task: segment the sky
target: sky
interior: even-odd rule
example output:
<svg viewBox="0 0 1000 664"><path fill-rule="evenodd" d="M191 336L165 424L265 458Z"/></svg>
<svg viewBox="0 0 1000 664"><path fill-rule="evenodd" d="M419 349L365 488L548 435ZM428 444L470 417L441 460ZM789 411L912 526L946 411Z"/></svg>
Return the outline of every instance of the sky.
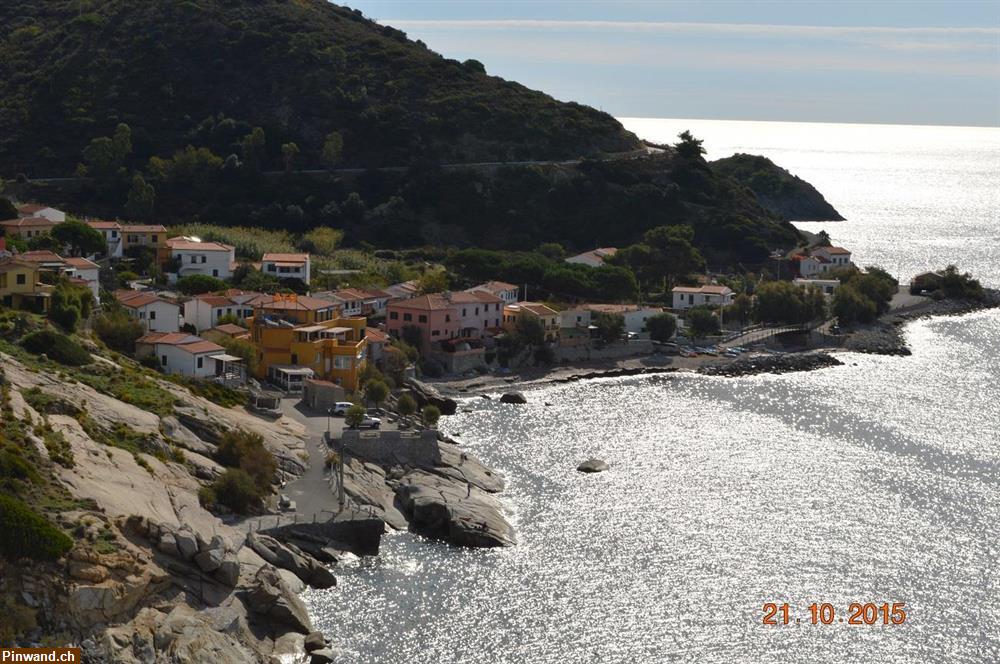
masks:
<svg viewBox="0 0 1000 664"><path fill-rule="evenodd" d="M827 0L797 2L516 0L354 0L349 5L381 23L395 26L447 58L480 60L490 73L546 92L559 99L579 101L621 117L649 117L986 126L1000 127L1000 0L929 2Z"/></svg>

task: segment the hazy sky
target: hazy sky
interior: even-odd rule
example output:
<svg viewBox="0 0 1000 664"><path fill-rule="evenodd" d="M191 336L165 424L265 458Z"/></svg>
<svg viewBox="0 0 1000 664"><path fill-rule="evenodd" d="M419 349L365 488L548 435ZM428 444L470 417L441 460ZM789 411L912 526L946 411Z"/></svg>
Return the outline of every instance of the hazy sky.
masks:
<svg viewBox="0 0 1000 664"><path fill-rule="evenodd" d="M706 2L539 0L356 0L349 4L382 23L394 25L448 58L481 60L489 72L547 92L560 99L579 101L622 116L1000 126L1000 0L932 2Z"/></svg>

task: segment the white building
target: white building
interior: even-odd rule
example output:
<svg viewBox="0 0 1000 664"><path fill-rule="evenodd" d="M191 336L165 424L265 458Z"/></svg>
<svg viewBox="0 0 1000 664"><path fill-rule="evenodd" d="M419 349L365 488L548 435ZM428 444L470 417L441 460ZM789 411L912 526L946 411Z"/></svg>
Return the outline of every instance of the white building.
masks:
<svg viewBox="0 0 1000 664"><path fill-rule="evenodd" d="M500 298L507 304L516 304L519 300L519 287L515 285L500 281L489 281L466 290L469 292L478 291L485 292Z"/></svg>
<svg viewBox="0 0 1000 664"><path fill-rule="evenodd" d="M587 265L591 267L597 267L602 266L606 259L615 255L618 249L614 247L599 248L566 258L565 262L570 263Z"/></svg>
<svg viewBox="0 0 1000 664"><path fill-rule="evenodd" d="M236 266L234 247L216 242L202 242L190 238L180 237L167 240L170 255L176 263L176 272L170 271L167 278L172 282L185 277L198 274L224 279L232 278L232 273Z"/></svg>
<svg viewBox="0 0 1000 664"><path fill-rule="evenodd" d="M193 325L198 332L216 327L220 319L226 316L234 316L241 321L253 316L253 307L248 302L253 298L242 298L219 295L204 294L193 297L185 301L183 305L184 324Z"/></svg>
<svg viewBox="0 0 1000 664"><path fill-rule="evenodd" d="M93 294L95 304L100 305L99 293L100 289L99 276L99 266L95 263L85 258L72 257L65 259L66 268L72 275L84 281Z"/></svg>
<svg viewBox="0 0 1000 664"><path fill-rule="evenodd" d="M804 278L811 278L836 269L849 267L853 265L851 258L852 254L849 250L839 247L814 247L805 255L799 255L799 274Z"/></svg>
<svg viewBox="0 0 1000 664"><path fill-rule="evenodd" d="M134 318L143 322L149 332L177 332L180 328L180 317L181 309L179 305L162 298L154 293L143 291L120 290L115 293L116 298L129 313Z"/></svg>
<svg viewBox="0 0 1000 664"><path fill-rule="evenodd" d="M672 288L673 310L684 310L694 307L706 305L711 306L726 306L733 303L734 293L728 286L714 284L709 284L695 287L680 286Z"/></svg>
<svg viewBox="0 0 1000 664"><path fill-rule="evenodd" d="M179 332L175 333L150 333L136 340L136 357L154 355L157 359L157 363L165 373L181 375L194 378L207 378L232 372L232 366L240 363L240 359L226 354L224 347L197 336Z"/></svg>
<svg viewBox="0 0 1000 664"><path fill-rule="evenodd" d="M814 286L820 289L826 296L831 296L834 292L841 284L839 280L835 279L817 279L797 278L793 280L794 284L802 288L807 288L810 286Z"/></svg>
<svg viewBox="0 0 1000 664"><path fill-rule="evenodd" d="M85 223L90 227L102 233L104 237L106 245L106 255L111 258L119 258L123 256L123 244L122 229L121 225L117 222L97 220L90 220Z"/></svg>
<svg viewBox="0 0 1000 664"><path fill-rule="evenodd" d="M265 253L260 264L260 271L280 279L293 278L298 279L308 286L311 279L310 257L309 253Z"/></svg>
<svg viewBox="0 0 1000 664"><path fill-rule="evenodd" d="M624 320L626 333L639 334L647 332L646 322L649 318L663 313L663 309L659 307L644 307L636 305L592 304L585 304L576 308L577 311L588 311L595 315L601 313L621 315Z"/></svg>
<svg viewBox="0 0 1000 664"><path fill-rule="evenodd" d="M41 217L57 223L62 223L66 221L66 214L62 211L48 206L37 204L22 204L17 207L18 216L21 218Z"/></svg>
<svg viewBox="0 0 1000 664"><path fill-rule="evenodd" d="M850 266L852 264L851 257L851 252L845 248L833 246L821 246L813 249L811 253L814 256L821 256L827 260L833 269Z"/></svg>
<svg viewBox="0 0 1000 664"><path fill-rule="evenodd" d="M415 297L419 294L419 283L415 280L411 280L387 286L384 291L390 294L393 299L409 299Z"/></svg>

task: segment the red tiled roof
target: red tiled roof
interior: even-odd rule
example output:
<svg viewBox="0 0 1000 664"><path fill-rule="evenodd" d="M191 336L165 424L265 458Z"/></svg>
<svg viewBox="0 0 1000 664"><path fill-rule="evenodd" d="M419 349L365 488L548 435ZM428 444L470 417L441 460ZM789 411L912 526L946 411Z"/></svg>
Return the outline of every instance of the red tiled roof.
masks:
<svg viewBox="0 0 1000 664"><path fill-rule="evenodd" d="M0 225L10 228L18 228L30 226L55 226L59 223L43 217L25 217L27 218L14 219L0 222Z"/></svg>
<svg viewBox="0 0 1000 664"><path fill-rule="evenodd" d="M213 252L231 252L235 247L216 242L202 242L194 241L183 238L171 238L166 241L168 247L175 250L179 250L183 251L187 250Z"/></svg>
<svg viewBox="0 0 1000 664"><path fill-rule="evenodd" d="M27 214L32 214L47 208L49 206L38 204L31 203L20 205L16 208L19 212Z"/></svg>
<svg viewBox="0 0 1000 664"><path fill-rule="evenodd" d="M366 327L365 334L367 341L374 343L384 343L387 339L387 334L383 331L376 328Z"/></svg>
<svg viewBox="0 0 1000 664"><path fill-rule="evenodd" d="M264 253L261 261L272 262L293 262L299 264L306 262L309 258L309 253Z"/></svg>
<svg viewBox="0 0 1000 664"><path fill-rule="evenodd" d="M485 291L495 295L500 292L507 291L516 290L519 286L501 281L491 280L467 290L470 291Z"/></svg>
<svg viewBox="0 0 1000 664"><path fill-rule="evenodd" d="M848 255L852 253L848 250L841 247L829 246L824 249L831 254Z"/></svg>
<svg viewBox="0 0 1000 664"><path fill-rule="evenodd" d="M254 300L253 304L265 309L282 310L319 310L338 306L331 301L305 296L288 297L286 296L266 296L271 299Z"/></svg>
<svg viewBox="0 0 1000 664"><path fill-rule="evenodd" d="M725 295L733 292L730 288L724 285L714 284L707 284L697 287L686 287L680 286L672 288L672 292L683 293L697 293L717 295Z"/></svg>
<svg viewBox="0 0 1000 664"><path fill-rule="evenodd" d="M453 304L445 299L441 294L430 294L416 297L409 299L390 302L389 308L401 308L423 310L431 311L436 310L445 310L453 308Z"/></svg>
<svg viewBox="0 0 1000 664"><path fill-rule="evenodd" d="M63 258L51 251L45 250L36 250L32 251L28 251L19 255L24 260L36 263L59 262L65 262Z"/></svg>
<svg viewBox="0 0 1000 664"><path fill-rule="evenodd" d="M144 225L134 224L132 225L123 225L121 229L125 232L142 233L166 233L166 228L161 225Z"/></svg>
<svg viewBox="0 0 1000 664"><path fill-rule="evenodd" d="M228 336L236 336L248 333L248 330L238 325L230 323L227 323L218 325L209 331L217 331L227 335Z"/></svg>
<svg viewBox="0 0 1000 664"><path fill-rule="evenodd" d="M120 290L115 292L115 296L122 305L131 308L137 308L145 306L154 302L161 302L169 304L175 304L154 293L147 291Z"/></svg>
<svg viewBox="0 0 1000 664"><path fill-rule="evenodd" d="M99 266L95 263L83 257L72 257L64 259L65 263L77 269L99 269Z"/></svg>
<svg viewBox="0 0 1000 664"><path fill-rule="evenodd" d="M85 223L92 228L100 230L107 229L121 229L121 225L117 222L112 221L94 220L90 220Z"/></svg>
<svg viewBox="0 0 1000 664"><path fill-rule="evenodd" d="M512 306L517 306L524 310L526 310L538 316L549 316L559 314L556 311L541 303L527 302L522 302Z"/></svg>
<svg viewBox="0 0 1000 664"><path fill-rule="evenodd" d="M197 300L204 302L210 306L214 307L229 306L233 306L237 304L234 301L227 297L223 296L207 294L196 296Z"/></svg>

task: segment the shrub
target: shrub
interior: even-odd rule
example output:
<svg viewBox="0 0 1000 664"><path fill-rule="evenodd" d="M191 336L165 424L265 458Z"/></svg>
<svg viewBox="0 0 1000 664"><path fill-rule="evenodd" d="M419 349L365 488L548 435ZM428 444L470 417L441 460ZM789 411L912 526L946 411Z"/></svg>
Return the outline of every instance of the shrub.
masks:
<svg viewBox="0 0 1000 664"><path fill-rule="evenodd" d="M832 309L840 324L845 325L856 323L870 323L877 317L877 306L875 302L855 289L854 285L844 285L837 289L834 295Z"/></svg>
<svg viewBox="0 0 1000 664"><path fill-rule="evenodd" d="M216 460L223 465L233 469L240 469L249 475L262 494L270 490L270 486L277 470L277 463L272 454L264 447L263 439L260 434L237 429L225 432L217 448Z"/></svg>
<svg viewBox="0 0 1000 664"><path fill-rule="evenodd" d="M17 453L16 449L2 449L0 452L0 478L11 478L15 479L26 480L32 483L37 483L41 481L40 476L30 463Z"/></svg>
<svg viewBox="0 0 1000 664"><path fill-rule="evenodd" d="M364 393L367 400L378 406L388 397L389 389L385 382L377 379L373 379L366 383Z"/></svg>
<svg viewBox="0 0 1000 664"><path fill-rule="evenodd" d="M229 468L214 481L208 492L199 492L200 500L207 499L227 507L236 513L245 513L251 508L257 507L261 504L262 494L253 477L243 469Z"/></svg>
<svg viewBox="0 0 1000 664"><path fill-rule="evenodd" d="M207 275L197 274L181 277L177 282L177 289L182 293L189 295L197 295L226 289L226 283L218 278Z"/></svg>
<svg viewBox="0 0 1000 664"><path fill-rule="evenodd" d="M702 338L719 333L720 329L720 324L718 318L713 311L707 308L696 307L688 310L686 323L690 333L693 338Z"/></svg>
<svg viewBox="0 0 1000 664"><path fill-rule="evenodd" d="M83 366L89 364L92 360L91 355L71 338L50 329L45 329L28 334L22 339L21 344L26 350L36 354L45 354L52 359L67 366Z"/></svg>
<svg viewBox="0 0 1000 664"><path fill-rule="evenodd" d="M360 426L366 414L365 410L362 406L355 404L345 413L345 424L351 428L356 428Z"/></svg>
<svg viewBox="0 0 1000 664"><path fill-rule="evenodd" d="M30 558L36 560L56 560L67 552L73 545L72 540L42 516L32 510L24 503L14 498L0 494L0 532L4 533L0 540L0 553L9 560L17 560L21 558Z"/></svg>
<svg viewBox="0 0 1000 664"><path fill-rule="evenodd" d="M416 412L417 404L413 397L409 394L402 394L397 401L397 412L403 417L408 417Z"/></svg>
<svg viewBox="0 0 1000 664"><path fill-rule="evenodd" d="M667 342L673 337L676 331L677 324L677 320L674 315L667 313L662 313L653 316L647 319L646 325L652 340L660 342Z"/></svg>
<svg viewBox="0 0 1000 664"><path fill-rule="evenodd" d="M425 424L429 427L435 427L440 419L441 415L439 408L433 405L427 405L422 410L422 418Z"/></svg>

